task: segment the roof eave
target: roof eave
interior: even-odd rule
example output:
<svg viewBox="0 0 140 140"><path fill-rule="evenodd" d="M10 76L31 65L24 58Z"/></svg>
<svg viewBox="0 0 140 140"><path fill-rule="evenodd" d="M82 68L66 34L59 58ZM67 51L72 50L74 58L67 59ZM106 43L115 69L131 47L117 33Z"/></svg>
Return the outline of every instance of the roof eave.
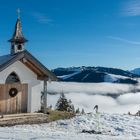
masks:
<svg viewBox="0 0 140 140"><path fill-rule="evenodd" d="M38 65L39 69L40 67L44 74L44 79L46 79L47 78L52 80L53 81L58 81L58 78L54 75L56 74L52 74L54 73L49 70L41 63L32 55L26 50L24 51L25 57L26 58L34 63Z"/></svg>
<svg viewBox="0 0 140 140"><path fill-rule="evenodd" d="M12 42L19 43L23 43L28 42L28 40L24 38L17 39L11 38L13 39L8 40L8 42L14 43Z"/></svg>

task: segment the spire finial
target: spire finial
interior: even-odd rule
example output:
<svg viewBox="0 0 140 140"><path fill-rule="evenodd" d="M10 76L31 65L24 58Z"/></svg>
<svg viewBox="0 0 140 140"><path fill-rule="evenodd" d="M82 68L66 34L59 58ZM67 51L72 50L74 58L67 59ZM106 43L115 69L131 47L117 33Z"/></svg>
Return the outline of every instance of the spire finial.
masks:
<svg viewBox="0 0 140 140"><path fill-rule="evenodd" d="M20 15L21 11L18 7L17 11L18 19L20 19Z"/></svg>

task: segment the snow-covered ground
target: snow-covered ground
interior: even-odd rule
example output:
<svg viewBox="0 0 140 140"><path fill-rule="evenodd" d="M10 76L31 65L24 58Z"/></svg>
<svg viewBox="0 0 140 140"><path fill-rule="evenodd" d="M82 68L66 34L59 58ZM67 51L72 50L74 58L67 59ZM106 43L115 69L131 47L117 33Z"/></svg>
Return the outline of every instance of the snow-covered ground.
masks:
<svg viewBox="0 0 140 140"><path fill-rule="evenodd" d="M90 113L90 114L83 115L81 116L77 116L69 120L61 120L47 124L33 125L22 125L10 127L0 127L0 139L5 140L3 139L18 140L102 140L139 140L140 138L140 117L130 116L126 115L110 114L100 114L100 131L104 134L96 134L98 135L93 134L81 133L83 129L90 130L96 130L97 125L96 122L96 117L94 113Z"/></svg>
<svg viewBox="0 0 140 140"><path fill-rule="evenodd" d="M139 110L140 100L140 92L134 93L130 92L135 90L140 89L140 86L135 86L123 84L98 83L75 83L67 82L69 83L63 82L53 82L48 84L48 92L53 94L48 94L48 105L53 105L54 107L60 95L60 93L64 92L67 98L72 100L73 105L74 104L75 108L79 107L80 109L84 108L86 112L93 112L93 107L97 104L99 105L100 117L100 121L99 128L102 134L93 134L81 133L83 129L88 130L97 130L97 118L95 114L91 113L75 117L69 120L61 120L53 122L47 124L29 125L22 125L10 127L0 127L0 140L10 139L11 140L140 140L140 117L125 115L122 114L126 113L127 115L128 111L135 114ZM108 96L108 94L117 95L117 97Z"/></svg>
<svg viewBox="0 0 140 140"><path fill-rule="evenodd" d="M67 98L67 99L71 99L73 104L74 104L75 108L80 108L80 111L83 107L86 112L90 112L92 111L94 106L97 104L99 105L99 109L101 112L112 113L121 113L119 114L128 113L129 110L132 113L136 113L137 111L140 107L140 92L132 93L132 91L139 90L140 88L140 86L136 86L124 84L101 83L86 83L66 82L53 82L48 84L48 91L55 94L49 94L48 97L48 105L52 105L54 108L57 101L60 96L60 93L64 92ZM108 96L110 93L112 96ZM116 96L115 99L113 96Z"/></svg>

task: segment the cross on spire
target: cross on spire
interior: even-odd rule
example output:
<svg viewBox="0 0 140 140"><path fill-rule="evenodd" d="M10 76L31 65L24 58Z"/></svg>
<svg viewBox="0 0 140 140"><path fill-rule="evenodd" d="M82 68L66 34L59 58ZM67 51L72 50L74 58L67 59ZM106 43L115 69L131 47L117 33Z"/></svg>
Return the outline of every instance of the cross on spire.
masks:
<svg viewBox="0 0 140 140"><path fill-rule="evenodd" d="M17 11L18 19L20 19L20 15L21 11L18 7Z"/></svg>

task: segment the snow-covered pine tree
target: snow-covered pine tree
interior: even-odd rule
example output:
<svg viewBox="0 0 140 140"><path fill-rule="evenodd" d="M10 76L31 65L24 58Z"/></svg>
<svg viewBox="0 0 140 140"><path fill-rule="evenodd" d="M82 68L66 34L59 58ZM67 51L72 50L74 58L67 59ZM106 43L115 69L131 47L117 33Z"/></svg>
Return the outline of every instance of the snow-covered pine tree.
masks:
<svg viewBox="0 0 140 140"><path fill-rule="evenodd" d="M85 112L83 108L82 109L81 114L85 114Z"/></svg>
<svg viewBox="0 0 140 140"><path fill-rule="evenodd" d="M78 107L75 112L77 113L75 114L80 114L80 111Z"/></svg>
<svg viewBox="0 0 140 140"><path fill-rule="evenodd" d="M72 104L71 108L72 106L72 113L76 114L75 113L75 108L73 104Z"/></svg>
<svg viewBox="0 0 140 140"><path fill-rule="evenodd" d="M70 112L75 113L75 110L74 105L73 105L71 100L68 101L69 106L67 111Z"/></svg>
<svg viewBox="0 0 140 140"><path fill-rule="evenodd" d="M71 100L68 101L65 96L64 93L61 93L60 97L57 102L56 105L56 110L63 111L73 112L74 106L72 104Z"/></svg>

